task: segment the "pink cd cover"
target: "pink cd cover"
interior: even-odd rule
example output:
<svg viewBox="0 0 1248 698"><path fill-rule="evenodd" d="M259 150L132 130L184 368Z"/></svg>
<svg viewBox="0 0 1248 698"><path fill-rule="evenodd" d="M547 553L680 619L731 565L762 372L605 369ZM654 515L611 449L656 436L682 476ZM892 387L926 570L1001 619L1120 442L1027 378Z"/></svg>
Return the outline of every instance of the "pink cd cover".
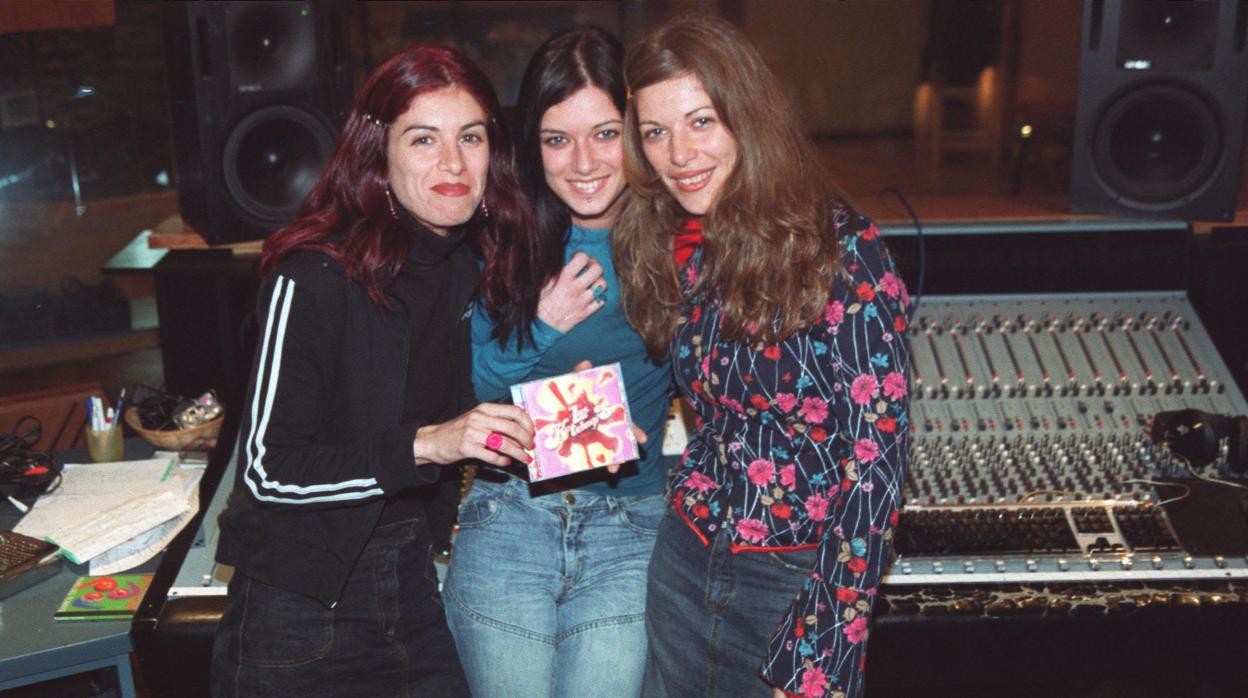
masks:
<svg viewBox="0 0 1248 698"><path fill-rule="evenodd" d="M517 385L511 387L513 402L524 409L533 421L536 431L534 457L529 466L530 481L544 480L637 459L638 453L619 364L615 363Z"/></svg>

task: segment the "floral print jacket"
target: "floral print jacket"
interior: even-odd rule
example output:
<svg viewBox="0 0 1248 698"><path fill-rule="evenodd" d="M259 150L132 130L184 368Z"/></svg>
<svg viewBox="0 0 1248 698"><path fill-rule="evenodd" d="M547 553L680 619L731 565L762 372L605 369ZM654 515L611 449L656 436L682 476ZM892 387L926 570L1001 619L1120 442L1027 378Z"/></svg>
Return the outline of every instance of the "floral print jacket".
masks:
<svg viewBox="0 0 1248 698"><path fill-rule="evenodd" d="M842 273L831 290L824 315L815 325L777 344L755 345L720 340L716 301L692 297L681 310L671 352L679 387L698 417L681 466L672 472L671 489L676 510L706 544L722 529L731 537L733 552L817 549L817 565L795 596L786 617L758 621L778 624L760 673L765 680L791 694L811 698L861 695L870 610L887 564L905 476L908 417L907 292L874 225L857 213L842 208L833 220L842 248ZM680 271L687 298L701 264L700 249Z"/></svg>

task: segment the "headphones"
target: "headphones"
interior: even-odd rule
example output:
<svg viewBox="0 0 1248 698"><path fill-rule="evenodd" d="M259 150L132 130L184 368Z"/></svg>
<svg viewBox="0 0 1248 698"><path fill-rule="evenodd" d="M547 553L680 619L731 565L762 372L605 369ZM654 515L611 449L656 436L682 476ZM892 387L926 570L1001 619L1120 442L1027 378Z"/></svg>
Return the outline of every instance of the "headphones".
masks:
<svg viewBox="0 0 1248 698"><path fill-rule="evenodd" d="M1248 416L1213 415L1194 409L1156 413L1149 427L1149 436L1155 443L1164 444L1175 454L1186 460L1191 468L1203 468L1223 459L1229 470L1241 474L1248 472Z"/></svg>

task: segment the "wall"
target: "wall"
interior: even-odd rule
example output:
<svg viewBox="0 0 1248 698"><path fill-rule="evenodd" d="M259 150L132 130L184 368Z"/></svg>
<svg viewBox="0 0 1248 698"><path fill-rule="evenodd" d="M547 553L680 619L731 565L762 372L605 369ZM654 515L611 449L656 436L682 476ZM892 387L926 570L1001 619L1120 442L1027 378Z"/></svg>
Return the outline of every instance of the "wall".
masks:
<svg viewBox="0 0 1248 698"><path fill-rule="evenodd" d="M928 3L924 1L892 2L828 2L817 0L788 0L782 3L753 1L743 4L744 33L753 41L784 85L784 90L814 135L883 133L910 129L913 92L921 80L921 56L927 40Z"/></svg>

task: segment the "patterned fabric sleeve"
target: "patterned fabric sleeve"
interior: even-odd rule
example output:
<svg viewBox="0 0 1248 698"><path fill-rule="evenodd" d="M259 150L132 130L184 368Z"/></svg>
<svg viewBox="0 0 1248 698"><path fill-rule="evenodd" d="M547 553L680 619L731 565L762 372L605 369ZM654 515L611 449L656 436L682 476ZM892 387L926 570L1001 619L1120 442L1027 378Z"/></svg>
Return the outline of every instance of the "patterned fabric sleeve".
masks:
<svg viewBox="0 0 1248 698"><path fill-rule="evenodd" d="M832 352L819 360L831 361L837 380L835 401L829 405L829 420L837 435L827 442L839 463L840 480L828 494L828 518L818 546L816 567L799 592L771 641L761 677L794 696L841 698L862 695L866 649L872 604L887 564L905 476L908 419L906 321L907 293L874 226L864 224L857 232L844 236L843 264L851 282L837 285L825 321L811 330L828 333Z"/></svg>

